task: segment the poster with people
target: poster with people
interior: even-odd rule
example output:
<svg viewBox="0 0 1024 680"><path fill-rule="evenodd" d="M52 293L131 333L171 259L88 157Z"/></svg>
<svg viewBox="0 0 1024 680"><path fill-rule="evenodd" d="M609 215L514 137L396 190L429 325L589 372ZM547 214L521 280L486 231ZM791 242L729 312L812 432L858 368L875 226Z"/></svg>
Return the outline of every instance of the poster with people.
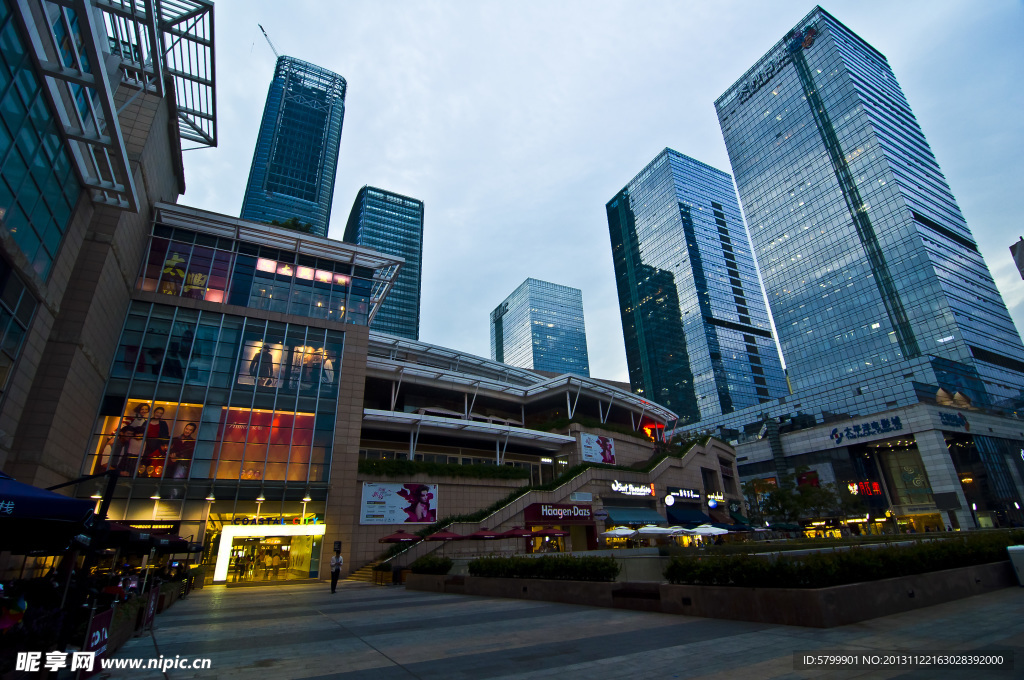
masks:
<svg viewBox="0 0 1024 680"><path fill-rule="evenodd" d="M124 476L188 479L202 407L198 405L132 400L127 400L123 415L101 417L94 472L116 469Z"/></svg>
<svg viewBox="0 0 1024 680"><path fill-rule="evenodd" d="M588 433L581 433L582 461L589 462L611 464L615 464L614 440L608 437L595 435Z"/></svg>
<svg viewBox="0 0 1024 680"><path fill-rule="evenodd" d="M404 483L406 484L363 482L360 515L360 525L429 524L437 521L438 484Z"/></svg>

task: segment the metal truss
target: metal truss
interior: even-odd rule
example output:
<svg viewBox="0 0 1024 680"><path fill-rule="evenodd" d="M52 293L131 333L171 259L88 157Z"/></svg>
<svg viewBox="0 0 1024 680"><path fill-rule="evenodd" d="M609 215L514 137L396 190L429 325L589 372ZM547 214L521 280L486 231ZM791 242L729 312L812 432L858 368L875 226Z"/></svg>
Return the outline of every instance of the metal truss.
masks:
<svg viewBox="0 0 1024 680"><path fill-rule="evenodd" d="M94 203L137 212L140 206L118 117L141 93L164 97L167 82L173 82L180 137L207 146L216 146L216 112L213 46L213 5L206 0L15 0L19 25L38 73L43 77L45 95L57 119L79 179ZM117 108L113 93L122 86L138 90Z"/></svg>

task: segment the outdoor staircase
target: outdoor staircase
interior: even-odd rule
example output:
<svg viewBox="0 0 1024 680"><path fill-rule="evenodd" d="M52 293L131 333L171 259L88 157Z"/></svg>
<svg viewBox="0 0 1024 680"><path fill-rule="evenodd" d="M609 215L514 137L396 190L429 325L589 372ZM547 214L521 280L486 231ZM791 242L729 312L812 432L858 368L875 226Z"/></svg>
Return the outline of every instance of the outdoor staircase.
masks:
<svg viewBox="0 0 1024 680"><path fill-rule="evenodd" d="M374 574L373 567L380 562L375 561L366 565L347 576L344 580L349 581L357 581L370 583L374 583Z"/></svg>

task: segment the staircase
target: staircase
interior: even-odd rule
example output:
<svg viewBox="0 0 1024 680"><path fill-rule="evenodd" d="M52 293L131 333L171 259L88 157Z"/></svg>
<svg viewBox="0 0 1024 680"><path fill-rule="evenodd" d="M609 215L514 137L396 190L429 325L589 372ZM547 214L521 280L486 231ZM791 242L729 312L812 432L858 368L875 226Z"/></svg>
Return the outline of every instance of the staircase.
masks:
<svg viewBox="0 0 1024 680"><path fill-rule="evenodd" d="M350 581L357 581L361 582L374 583L374 574L373 567L380 562L372 562L353 572L343 580ZM390 571L388 575L390 576Z"/></svg>

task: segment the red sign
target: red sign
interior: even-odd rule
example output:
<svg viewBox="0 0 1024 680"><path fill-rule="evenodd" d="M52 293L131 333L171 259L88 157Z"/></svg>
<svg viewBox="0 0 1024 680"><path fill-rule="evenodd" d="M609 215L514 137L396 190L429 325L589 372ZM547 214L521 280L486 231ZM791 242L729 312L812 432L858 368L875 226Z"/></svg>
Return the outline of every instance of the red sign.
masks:
<svg viewBox="0 0 1024 680"><path fill-rule="evenodd" d="M536 525L543 524L594 524L594 518L591 505L535 503L528 506L524 509L524 523Z"/></svg>
<svg viewBox="0 0 1024 680"><path fill-rule="evenodd" d="M95 614L90 625L83 652L91 652L95 654L92 670L82 670L78 678L85 679L97 674L102 669L101 660L107 656L107 648L113 613L113 608L100 613Z"/></svg>

